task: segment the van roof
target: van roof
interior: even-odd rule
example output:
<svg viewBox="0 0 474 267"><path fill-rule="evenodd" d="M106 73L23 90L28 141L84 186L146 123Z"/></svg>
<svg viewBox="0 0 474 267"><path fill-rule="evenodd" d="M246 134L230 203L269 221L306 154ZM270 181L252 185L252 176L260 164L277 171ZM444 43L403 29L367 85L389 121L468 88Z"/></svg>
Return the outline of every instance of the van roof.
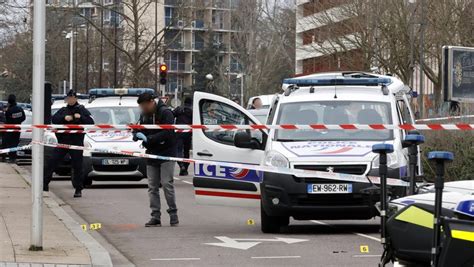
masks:
<svg viewBox="0 0 474 267"><path fill-rule="evenodd" d="M321 87L315 86L311 89L308 87L297 90L288 96L284 96L280 98L280 103L296 102L319 101L367 101L390 102L393 97L391 94L387 95L383 94L380 86L375 87L357 86L327 86Z"/></svg>

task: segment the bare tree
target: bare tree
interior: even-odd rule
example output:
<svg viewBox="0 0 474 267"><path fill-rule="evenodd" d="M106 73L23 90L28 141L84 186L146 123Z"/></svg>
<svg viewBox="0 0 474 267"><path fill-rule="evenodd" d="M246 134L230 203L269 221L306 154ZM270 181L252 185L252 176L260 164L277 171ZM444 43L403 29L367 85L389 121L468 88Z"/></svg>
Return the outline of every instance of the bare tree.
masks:
<svg viewBox="0 0 474 267"><path fill-rule="evenodd" d="M151 73L150 68L154 61L155 56L163 56L166 49L164 40L165 34L173 23L166 25L155 32L154 23L154 16L155 4L160 5L159 0L133 0L123 1L110 5L105 5L96 0L92 3L99 8L112 14L112 23L115 23L114 28L117 32L112 35L101 27L100 22L84 15L79 13L76 13L83 18L97 31L104 37L107 42L120 52L125 59L126 70L127 79L131 86L138 86L146 84L150 84ZM173 21L180 19L187 22L184 18L187 13L183 12L173 18ZM181 6L185 7L187 1L182 1ZM155 48L155 41L157 44L157 51ZM119 38L115 38L118 34Z"/></svg>
<svg viewBox="0 0 474 267"><path fill-rule="evenodd" d="M234 34L232 38L232 50L236 52L235 56L242 67L242 71L245 78L245 85L247 96L269 93L275 93L279 91L282 79L294 75L294 49L295 27L295 15L293 6L286 6L281 4L279 0L265 1L258 0L242 3L233 14L233 24L239 31Z"/></svg>

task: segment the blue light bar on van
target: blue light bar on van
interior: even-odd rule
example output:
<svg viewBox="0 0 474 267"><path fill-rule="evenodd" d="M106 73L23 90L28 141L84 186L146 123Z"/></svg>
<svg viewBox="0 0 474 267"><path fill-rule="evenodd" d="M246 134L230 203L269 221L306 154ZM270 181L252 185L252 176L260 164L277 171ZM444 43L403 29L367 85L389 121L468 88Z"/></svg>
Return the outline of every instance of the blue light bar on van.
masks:
<svg viewBox="0 0 474 267"><path fill-rule="evenodd" d="M89 90L89 95L92 97L96 97L117 96L138 96L144 93L148 93L153 94L155 93L154 89L148 88L95 88Z"/></svg>
<svg viewBox="0 0 474 267"><path fill-rule="evenodd" d="M318 86L351 85L368 86L389 85L392 81L388 78L328 78L320 79L316 78L312 79L304 79L290 78L283 80L283 84L290 84L300 86L298 87L305 86Z"/></svg>

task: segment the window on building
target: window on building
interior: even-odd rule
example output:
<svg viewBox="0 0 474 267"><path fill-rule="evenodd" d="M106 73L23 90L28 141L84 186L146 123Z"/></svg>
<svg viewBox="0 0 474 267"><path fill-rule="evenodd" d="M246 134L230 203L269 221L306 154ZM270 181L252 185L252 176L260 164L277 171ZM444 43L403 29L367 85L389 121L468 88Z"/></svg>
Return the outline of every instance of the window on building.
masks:
<svg viewBox="0 0 474 267"><path fill-rule="evenodd" d="M238 73L242 72L242 67L239 61L233 56L232 56L230 60L230 72L234 73Z"/></svg>
<svg viewBox="0 0 474 267"><path fill-rule="evenodd" d="M182 75L176 74L169 74L168 77L168 81L166 87L167 94L168 93L174 93L177 88L179 90L177 91L182 91L184 82L184 79Z"/></svg>
<svg viewBox="0 0 474 267"><path fill-rule="evenodd" d="M224 11L220 10L213 10L212 17L212 24L213 28L218 29L224 29Z"/></svg>
<svg viewBox="0 0 474 267"><path fill-rule="evenodd" d="M167 26L172 25L173 21L174 13L174 8L172 7L165 7L165 25Z"/></svg>
<svg viewBox="0 0 474 267"><path fill-rule="evenodd" d="M185 69L185 53L183 52L170 52L166 54L165 58L165 62L167 65L170 71L184 71Z"/></svg>
<svg viewBox="0 0 474 267"><path fill-rule="evenodd" d="M182 49L183 47L184 39L183 41L184 36L183 36L182 32L175 30L170 30L165 32L164 40L168 48L173 49Z"/></svg>

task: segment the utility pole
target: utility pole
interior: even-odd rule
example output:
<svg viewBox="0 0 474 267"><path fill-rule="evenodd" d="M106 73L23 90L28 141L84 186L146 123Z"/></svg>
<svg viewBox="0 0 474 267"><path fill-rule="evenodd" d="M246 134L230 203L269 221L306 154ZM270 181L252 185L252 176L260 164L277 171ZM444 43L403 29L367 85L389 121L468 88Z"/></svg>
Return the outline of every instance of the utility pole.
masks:
<svg viewBox="0 0 474 267"><path fill-rule="evenodd" d="M104 24L103 17L103 8L104 10L103 4L103 0L101 0L100 20L100 54L99 58L100 62L99 73L99 88L102 88L102 83L103 65L103 32L104 34L103 28Z"/></svg>
<svg viewBox="0 0 474 267"><path fill-rule="evenodd" d="M85 77L86 81L85 82L85 89L87 94L89 87L89 23L87 20L86 25L86 60Z"/></svg>
<svg viewBox="0 0 474 267"><path fill-rule="evenodd" d="M424 83L425 79L424 68L424 42L425 16L424 11L425 0L420 0L420 6L421 4L420 11L420 56L419 60L420 70L420 84L418 104L419 108L420 118L424 118L424 99L423 101L424 93Z"/></svg>
<svg viewBox="0 0 474 267"><path fill-rule="evenodd" d="M154 60L155 76L154 74L155 89L157 93L159 93L158 76L158 37L157 39L158 31L158 0L155 0L155 30L154 39L155 37L154 44L154 55L155 55Z"/></svg>
<svg viewBox="0 0 474 267"><path fill-rule="evenodd" d="M115 42L114 49L114 88L116 88L118 87L117 82L117 67L118 63L117 56L117 47L115 47L119 44L117 42L118 38L117 34L118 30L117 28L118 20L118 15L116 11L117 6L117 2L118 1L114 0L113 14L114 32L114 44Z"/></svg>
<svg viewBox="0 0 474 267"><path fill-rule="evenodd" d="M33 33L33 78L32 82L33 88L32 100L33 112L33 124L44 124L44 107L45 101L44 97L45 63L45 30L46 4L44 0L34 0ZM36 142L43 142L44 130L39 128L33 128L32 142L33 140L32 151L32 210L31 233L30 250L34 251L38 251L42 250L43 240L43 218L42 209L43 201L42 197L43 183L43 147Z"/></svg>
<svg viewBox="0 0 474 267"><path fill-rule="evenodd" d="M73 80L74 66L73 62L74 58L74 30L71 24L72 30L71 28L71 32L66 35L66 39L69 39L70 43L70 47L69 64L69 88L70 90L73 89Z"/></svg>

